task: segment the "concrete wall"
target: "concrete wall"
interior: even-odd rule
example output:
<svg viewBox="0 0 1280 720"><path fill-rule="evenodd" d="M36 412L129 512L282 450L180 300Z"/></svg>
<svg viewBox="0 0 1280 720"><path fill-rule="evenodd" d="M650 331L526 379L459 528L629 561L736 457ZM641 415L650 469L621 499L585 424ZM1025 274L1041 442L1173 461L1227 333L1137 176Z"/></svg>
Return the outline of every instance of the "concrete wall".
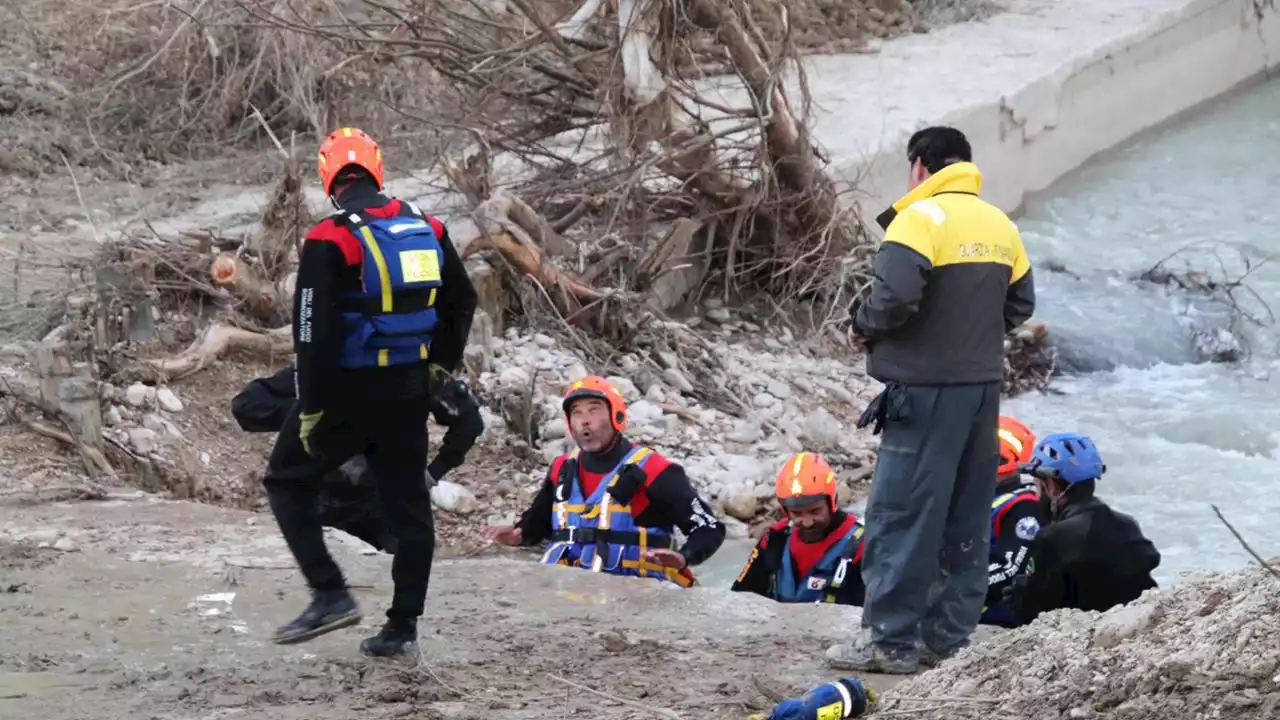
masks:
<svg viewBox="0 0 1280 720"><path fill-rule="evenodd" d="M1280 62L1280 12L1266 9L1261 22L1256 18L1253 0L1173 0L1166 11L1142 17L1132 5L1131 29L1108 38L1115 27L1099 27L1102 36L1077 29L1078 52L1061 57L1053 70L1009 78L1009 88L985 96L956 98L963 106L940 115L917 117L883 133L884 140L875 152L837 164L838 172L848 179L856 177L865 218L871 218L905 191L905 141L911 131L929 124L951 124L963 130L974 145L975 160L985 175L983 196L1010 212L1021 206L1028 194L1044 189L1092 157L1275 68ZM964 37L961 25L949 43L938 47L940 64L948 63L947 49ZM911 104L920 94L883 98L886 105ZM1088 2L1060 4L1089 11ZM974 42L993 33L974 29ZM995 88L999 78L989 78L984 84ZM983 73L980 58L971 71Z"/></svg>

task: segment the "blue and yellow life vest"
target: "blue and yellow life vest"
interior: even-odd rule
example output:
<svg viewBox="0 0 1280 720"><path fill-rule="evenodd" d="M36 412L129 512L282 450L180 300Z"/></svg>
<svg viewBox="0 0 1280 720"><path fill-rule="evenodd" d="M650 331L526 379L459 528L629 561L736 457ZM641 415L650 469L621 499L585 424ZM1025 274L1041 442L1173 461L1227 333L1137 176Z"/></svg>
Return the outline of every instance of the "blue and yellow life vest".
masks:
<svg viewBox="0 0 1280 720"><path fill-rule="evenodd" d="M783 548L782 559L775 587L776 599L781 602L794 603L836 603L839 590L860 560L864 526L856 521L846 532L843 538L832 545L814 566L803 580L797 580L794 562L789 546Z"/></svg>
<svg viewBox="0 0 1280 720"><path fill-rule="evenodd" d="M636 526L629 505L618 503L608 491L614 485L623 467L634 464L642 470L653 455L652 449L637 447L632 449L610 473L604 477L590 497L584 497L581 483L577 475L578 450L574 450L562 463L556 475L568 475L562 479L555 476L556 496L552 512L553 542L540 560L545 564L558 564L616 575L654 578L670 581L686 588L695 583L689 569L677 570L645 562L641 556L650 549L675 549L674 539L663 529Z"/></svg>
<svg viewBox="0 0 1280 720"><path fill-rule="evenodd" d="M417 216L366 219L355 213L343 213L339 219L359 240L363 248L361 291L347 294L343 297L344 343L340 364L345 369L394 366L426 361L438 317L434 305L441 281L442 247L431 222L421 217L414 207L405 203Z"/></svg>
<svg viewBox="0 0 1280 720"><path fill-rule="evenodd" d="M993 561L997 559L995 545L997 539L999 522L1002 518L1005 512L1017 502L1024 501L1027 496L1035 497L1036 491L1030 487L1024 487L996 496L991 505L991 534L990 559Z"/></svg>
<svg viewBox="0 0 1280 720"><path fill-rule="evenodd" d="M1034 498L1035 490L1030 487L1024 487L995 497L991 506L991 542L989 552L989 576L1006 565L1006 559L998 554L996 543L999 526L1005 512L1016 503L1026 501L1028 496ZM1016 621L1015 613L1002 600L989 597L992 602L983 606L980 622L985 624L1010 625ZM1012 578L1003 578L997 583L992 583L991 587L1005 587ZM1020 552L1028 552L1024 546ZM996 594L989 590L989 595Z"/></svg>

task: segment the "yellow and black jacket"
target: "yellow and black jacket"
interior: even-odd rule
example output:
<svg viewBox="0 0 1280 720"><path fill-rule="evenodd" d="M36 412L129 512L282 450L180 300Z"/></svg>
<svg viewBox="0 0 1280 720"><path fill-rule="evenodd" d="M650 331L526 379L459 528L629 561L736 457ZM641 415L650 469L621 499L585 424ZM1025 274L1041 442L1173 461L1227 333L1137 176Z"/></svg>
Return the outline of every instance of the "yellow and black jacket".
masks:
<svg viewBox="0 0 1280 720"><path fill-rule="evenodd" d="M887 233L874 261L874 280L868 295L855 314L856 329L869 343L868 373L879 381L909 385L944 385L995 382L1002 378L1004 335L1028 319L1034 311L1035 296L1031 267L1016 226L1003 212L979 197L983 176L973 163L961 162L947 166L927 179L877 218Z"/></svg>

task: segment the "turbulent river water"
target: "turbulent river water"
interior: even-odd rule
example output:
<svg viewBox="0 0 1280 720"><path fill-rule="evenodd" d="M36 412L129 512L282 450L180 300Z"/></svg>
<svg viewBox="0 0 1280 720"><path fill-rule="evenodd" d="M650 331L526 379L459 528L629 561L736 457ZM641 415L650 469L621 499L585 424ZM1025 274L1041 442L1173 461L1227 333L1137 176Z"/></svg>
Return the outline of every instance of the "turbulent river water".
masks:
<svg viewBox="0 0 1280 720"><path fill-rule="evenodd" d="M1035 318L1048 323L1068 373L1054 380L1058 395L1028 394L1006 402L1003 411L1018 416L1040 435L1062 431L1085 432L1095 440L1108 467L1098 494L1137 519L1164 556L1156 578L1163 584L1176 583L1181 572L1232 569L1252 561L1209 507L1214 503L1264 558L1280 552L1280 331L1270 323L1267 302L1280 314L1280 263L1265 262L1280 246L1280 80L1233 95L1130 144L1106 152L1028 203L1018 222L1036 270L1039 304ZM1260 322L1254 323L1197 293L1133 280L1163 260L1169 271L1201 270L1214 280L1235 280L1252 267L1236 297L1240 308ZM1230 328L1249 351L1241 363L1206 363L1193 340L1194 331ZM731 582L750 548L749 542L731 542L702 569L704 583L721 586Z"/></svg>

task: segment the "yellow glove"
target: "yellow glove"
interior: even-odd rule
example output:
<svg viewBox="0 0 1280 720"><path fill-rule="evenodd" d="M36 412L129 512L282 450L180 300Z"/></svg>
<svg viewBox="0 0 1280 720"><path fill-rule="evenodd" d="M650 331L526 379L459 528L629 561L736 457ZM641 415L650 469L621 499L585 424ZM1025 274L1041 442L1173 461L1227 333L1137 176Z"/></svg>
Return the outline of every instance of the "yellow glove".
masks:
<svg viewBox="0 0 1280 720"><path fill-rule="evenodd" d="M449 371L441 365L433 363L429 363L427 368L428 374L428 391L432 397L437 396L446 383L449 381L450 375Z"/></svg>
<svg viewBox="0 0 1280 720"><path fill-rule="evenodd" d="M310 442L310 437L323 417L323 410L312 414L300 413L300 423L299 436L301 440L305 451L314 457L319 457L312 450Z"/></svg>

